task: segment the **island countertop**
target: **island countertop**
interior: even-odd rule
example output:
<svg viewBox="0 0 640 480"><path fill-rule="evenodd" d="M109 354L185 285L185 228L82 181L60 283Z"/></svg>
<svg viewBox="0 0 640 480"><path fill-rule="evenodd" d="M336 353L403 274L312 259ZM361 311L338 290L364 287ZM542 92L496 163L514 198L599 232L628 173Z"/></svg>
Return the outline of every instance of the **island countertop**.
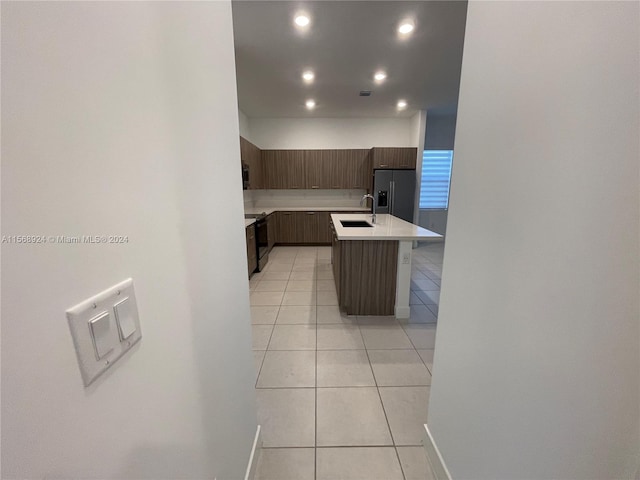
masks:
<svg viewBox="0 0 640 480"><path fill-rule="evenodd" d="M335 228L338 240L397 240L402 241L425 240L433 240L442 239L442 235L423 228L405 221L397 217L386 214L377 214L376 223L372 224L371 219L371 214L346 214L332 213L331 218ZM343 227L339 220L363 220L372 225L371 227Z"/></svg>

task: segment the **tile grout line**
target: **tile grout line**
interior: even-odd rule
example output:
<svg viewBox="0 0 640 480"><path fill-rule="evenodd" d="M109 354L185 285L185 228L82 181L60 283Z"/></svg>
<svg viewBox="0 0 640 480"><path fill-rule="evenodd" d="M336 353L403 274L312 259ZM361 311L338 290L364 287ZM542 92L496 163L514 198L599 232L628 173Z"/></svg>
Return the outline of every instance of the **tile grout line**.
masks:
<svg viewBox="0 0 640 480"><path fill-rule="evenodd" d="M258 374L256 377L256 379L254 387L255 389L259 389L258 384L259 379L262 372L262 368L263 368L266 357L269 350L269 346L274 332L277 320L280 310L280 306L278 306L278 311L276 315L276 318L273 325L272 326L271 333L269 337L269 339L265 348L265 353L262 359L262 360Z"/></svg>
<svg viewBox="0 0 640 480"><path fill-rule="evenodd" d="M315 332L316 333L315 337L316 341L315 348L315 389L314 432L314 480L317 480L317 454L318 420L318 348L317 310L317 268L314 268L314 280L316 287L316 304L315 309L316 313ZM317 264L313 265L317 267Z"/></svg>

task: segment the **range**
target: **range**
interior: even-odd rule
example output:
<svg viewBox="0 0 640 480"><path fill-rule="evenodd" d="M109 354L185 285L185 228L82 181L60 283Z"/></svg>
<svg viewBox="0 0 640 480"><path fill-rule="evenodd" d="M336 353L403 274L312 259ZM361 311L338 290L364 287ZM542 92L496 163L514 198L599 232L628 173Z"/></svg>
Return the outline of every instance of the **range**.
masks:
<svg viewBox="0 0 640 480"><path fill-rule="evenodd" d="M245 218L255 218L256 246L257 256L258 262L257 271L262 271L266 265L268 261L269 241L268 237L267 218L266 212L262 212L257 214L245 214Z"/></svg>

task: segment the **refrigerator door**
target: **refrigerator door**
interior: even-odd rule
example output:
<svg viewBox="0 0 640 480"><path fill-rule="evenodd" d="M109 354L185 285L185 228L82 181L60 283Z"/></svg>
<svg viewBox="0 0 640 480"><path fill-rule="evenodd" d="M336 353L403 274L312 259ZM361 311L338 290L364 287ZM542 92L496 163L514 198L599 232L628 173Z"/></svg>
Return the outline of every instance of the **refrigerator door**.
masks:
<svg viewBox="0 0 640 480"><path fill-rule="evenodd" d="M393 170L393 177L391 181L390 189L392 193L390 214L400 218L408 222L413 223L414 206L416 182L416 174L414 170Z"/></svg>
<svg viewBox="0 0 640 480"><path fill-rule="evenodd" d="M374 185L373 196L375 197L376 207L376 213L381 214L390 214L391 198L391 182L393 178L393 170L376 170L374 176Z"/></svg>

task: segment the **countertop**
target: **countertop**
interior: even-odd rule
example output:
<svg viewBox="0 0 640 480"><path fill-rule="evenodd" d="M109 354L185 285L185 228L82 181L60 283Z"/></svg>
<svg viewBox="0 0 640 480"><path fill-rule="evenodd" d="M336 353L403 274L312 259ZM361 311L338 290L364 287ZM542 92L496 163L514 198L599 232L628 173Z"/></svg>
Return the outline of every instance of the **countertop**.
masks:
<svg viewBox="0 0 640 480"><path fill-rule="evenodd" d="M248 218L250 219L245 219L245 228L255 223L256 221L256 219L254 218Z"/></svg>
<svg viewBox="0 0 640 480"><path fill-rule="evenodd" d="M277 211L349 211L347 212L356 211L361 211L365 212L370 211L370 208L358 207L351 207L313 206L306 207L259 207L245 208L245 214L258 214L263 212L268 215Z"/></svg>
<svg viewBox="0 0 640 480"><path fill-rule="evenodd" d="M336 233L339 240L406 240L410 241L417 240L432 240L441 239L442 235L412 224L394 216L386 214L378 214L375 224L371 227L343 227L339 220L363 220L371 224L371 214L331 214L331 218L335 227Z"/></svg>

